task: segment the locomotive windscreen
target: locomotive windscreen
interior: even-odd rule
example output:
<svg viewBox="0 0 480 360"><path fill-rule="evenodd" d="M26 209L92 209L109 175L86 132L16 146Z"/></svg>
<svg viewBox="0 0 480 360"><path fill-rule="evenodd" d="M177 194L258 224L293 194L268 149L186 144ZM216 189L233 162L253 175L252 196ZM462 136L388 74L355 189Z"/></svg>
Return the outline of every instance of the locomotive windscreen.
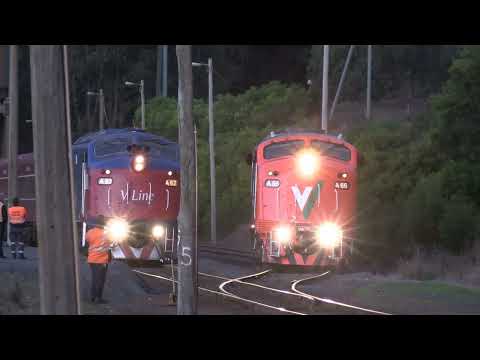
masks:
<svg viewBox="0 0 480 360"><path fill-rule="evenodd" d="M311 145L315 150L319 151L320 154L324 156L330 157L344 161L350 161L351 157L351 153L349 149L342 145L334 144L317 140L312 140Z"/></svg>
<svg viewBox="0 0 480 360"><path fill-rule="evenodd" d="M149 140L147 141L142 141L140 145L148 146L150 149L150 154L155 157L161 157L164 159L174 162L179 162L179 155L178 148L177 144L173 143L167 143L154 140Z"/></svg>
<svg viewBox="0 0 480 360"><path fill-rule="evenodd" d="M274 143L264 148L264 159L271 159L288 156L292 156L293 155L304 146L304 141L298 140L300 141L288 141L284 142Z"/></svg>
<svg viewBox="0 0 480 360"><path fill-rule="evenodd" d="M127 147L131 142L131 137L117 137L119 138L108 139L95 142L95 156L100 157L110 156L116 154L127 153Z"/></svg>
<svg viewBox="0 0 480 360"><path fill-rule="evenodd" d="M178 147L177 144L165 142L153 139L139 139L136 141L130 137L117 137L95 142L95 155L98 157L105 157L114 155L125 154L128 152L127 147L133 143L140 146L148 146L150 156L155 157L160 157L166 160L175 162L179 161Z"/></svg>

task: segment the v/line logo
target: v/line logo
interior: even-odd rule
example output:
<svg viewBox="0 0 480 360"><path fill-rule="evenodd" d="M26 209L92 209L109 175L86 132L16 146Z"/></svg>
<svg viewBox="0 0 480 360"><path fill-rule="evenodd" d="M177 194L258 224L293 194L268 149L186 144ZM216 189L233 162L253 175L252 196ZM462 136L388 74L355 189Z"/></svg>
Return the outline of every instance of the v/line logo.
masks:
<svg viewBox="0 0 480 360"><path fill-rule="evenodd" d="M323 181L319 181L314 187L309 186L304 189L303 194L297 185L291 187L295 200L303 214L304 218L308 219L314 206L317 201L320 201L320 193L324 183Z"/></svg>

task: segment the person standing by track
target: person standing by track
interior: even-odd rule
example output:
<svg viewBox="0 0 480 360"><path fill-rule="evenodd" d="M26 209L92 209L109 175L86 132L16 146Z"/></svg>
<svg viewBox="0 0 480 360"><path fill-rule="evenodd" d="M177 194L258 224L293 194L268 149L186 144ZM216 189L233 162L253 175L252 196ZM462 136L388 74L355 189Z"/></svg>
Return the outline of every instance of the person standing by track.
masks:
<svg viewBox="0 0 480 360"><path fill-rule="evenodd" d="M87 232L86 237L88 244L88 256L87 261L91 269L92 278L91 279L91 303L106 304L108 302L102 298L103 290L107 274L108 266L111 260L111 245L107 237L105 230L106 219L102 216L99 216L96 226Z"/></svg>
<svg viewBox="0 0 480 360"><path fill-rule="evenodd" d="M16 259L18 254L18 259L27 259L24 255L24 230L27 216L27 212L26 208L20 205L18 198L14 198L12 202L13 206L8 209L8 214L10 226L10 234L11 248L12 258Z"/></svg>
<svg viewBox="0 0 480 360"><path fill-rule="evenodd" d="M6 207L2 201L0 199L0 258L5 258L3 251L3 244L5 240L5 236L6 226L8 220L8 216Z"/></svg>

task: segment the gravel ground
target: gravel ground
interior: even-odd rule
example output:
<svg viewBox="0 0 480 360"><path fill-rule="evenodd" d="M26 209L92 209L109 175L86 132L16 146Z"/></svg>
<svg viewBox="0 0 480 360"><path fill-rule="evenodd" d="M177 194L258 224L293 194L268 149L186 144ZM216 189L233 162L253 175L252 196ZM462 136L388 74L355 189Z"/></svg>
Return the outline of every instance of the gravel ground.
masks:
<svg viewBox="0 0 480 360"><path fill-rule="evenodd" d="M349 304L397 314L480 314L480 288L475 286L467 286L451 282L402 280L399 276L379 276L366 273L334 274L324 279L314 281L300 287L302 291L324 298L328 298ZM153 280L148 284L155 288L155 292L147 291L127 265L120 262L113 262L110 267L104 292L105 298L111 301L106 305L93 305L88 303L88 289L90 282L90 274L88 266L82 257L81 270L81 283L82 313L93 315L176 315L176 307L168 305L171 286L168 282ZM27 260L0 259L0 314L40 314L38 282L37 257L35 248L26 248ZM200 292L199 297L199 315L216 315L269 314L264 311ZM234 278L259 271L254 265L218 261L210 257L199 259L199 271ZM292 281L311 276L308 272L300 272L290 271L274 272L258 282L271 287L288 290ZM144 270L154 272L154 268Z"/></svg>

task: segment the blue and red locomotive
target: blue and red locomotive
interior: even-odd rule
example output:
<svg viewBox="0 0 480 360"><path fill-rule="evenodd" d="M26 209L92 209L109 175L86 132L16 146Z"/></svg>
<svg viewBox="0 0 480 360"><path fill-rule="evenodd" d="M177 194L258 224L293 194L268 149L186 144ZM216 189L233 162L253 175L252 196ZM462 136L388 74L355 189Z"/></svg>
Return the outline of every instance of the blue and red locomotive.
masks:
<svg viewBox="0 0 480 360"><path fill-rule="evenodd" d="M157 261L161 263L169 263L176 257L175 242L180 199L179 149L177 144L166 139L137 129L111 129L83 136L74 143L73 150L77 219L82 225L82 243L84 243L87 224L94 223L99 214L105 216L108 220L106 228L116 243L112 252L113 258L118 259L138 261Z"/></svg>
<svg viewBox="0 0 480 360"><path fill-rule="evenodd" d="M108 129L81 137L73 144L73 158L77 222L83 245L85 245L85 234L88 226L96 223L98 216L102 215L108 219L107 230L115 241L115 247L112 253L114 258L136 262L145 261L155 261L160 264L167 263L176 258L176 248L173 243L176 236L180 197L179 151L177 144L166 139L138 129ZM35 230L35 174L33 154L23 154L18 157L17 168L18 195L22 204L27 207L29 216L28 223L34 238ZM8 189L8 162L0 159L0 198L6 201Z"/></svg>

